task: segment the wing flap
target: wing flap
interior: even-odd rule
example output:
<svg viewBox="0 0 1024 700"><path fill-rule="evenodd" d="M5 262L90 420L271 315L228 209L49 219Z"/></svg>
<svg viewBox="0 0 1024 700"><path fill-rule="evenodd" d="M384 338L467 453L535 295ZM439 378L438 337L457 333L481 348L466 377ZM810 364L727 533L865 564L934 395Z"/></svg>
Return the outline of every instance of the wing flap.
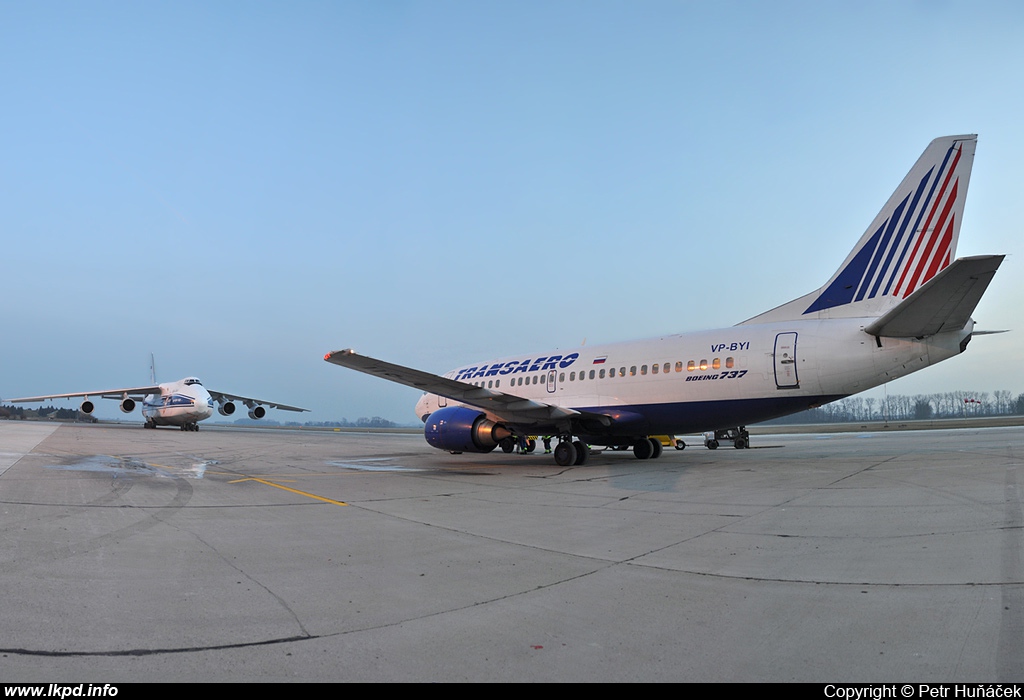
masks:
<svg viewBox="0 0 1024 700"><path fill-rule="evenodd" d="M962 258L955 261L892 309L864 328L871 335L886 337L927 337L938 333L959 330L966 325L1004 257L1002 254Z"/></svg>

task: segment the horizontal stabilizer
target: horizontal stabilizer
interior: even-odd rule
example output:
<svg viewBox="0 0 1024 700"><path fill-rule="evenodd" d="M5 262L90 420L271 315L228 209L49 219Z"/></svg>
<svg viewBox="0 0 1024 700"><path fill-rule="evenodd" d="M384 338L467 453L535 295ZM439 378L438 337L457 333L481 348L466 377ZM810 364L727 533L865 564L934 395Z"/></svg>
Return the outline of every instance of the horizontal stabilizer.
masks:
<svg viewBox="0 0 1024 700"><path fill-rule="evenodd" d="M899 304L863 329L871 335L887 337L926 337L942 332L961 330L967 323L1004 257L1000 254L957 259Z"/></svg>

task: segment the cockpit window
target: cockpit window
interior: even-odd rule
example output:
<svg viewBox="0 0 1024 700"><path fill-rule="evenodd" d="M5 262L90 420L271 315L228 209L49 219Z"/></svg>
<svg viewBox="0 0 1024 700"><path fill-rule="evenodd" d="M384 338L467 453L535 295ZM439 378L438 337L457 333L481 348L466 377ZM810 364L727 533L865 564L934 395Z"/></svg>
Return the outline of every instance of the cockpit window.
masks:
<svg viewBox="0 0 1024 700"><path fill-rule="evenodd" d="M198 378L192 377L193 378L188 378L183 382L187 386L196 385L203 386Z"/></svg>

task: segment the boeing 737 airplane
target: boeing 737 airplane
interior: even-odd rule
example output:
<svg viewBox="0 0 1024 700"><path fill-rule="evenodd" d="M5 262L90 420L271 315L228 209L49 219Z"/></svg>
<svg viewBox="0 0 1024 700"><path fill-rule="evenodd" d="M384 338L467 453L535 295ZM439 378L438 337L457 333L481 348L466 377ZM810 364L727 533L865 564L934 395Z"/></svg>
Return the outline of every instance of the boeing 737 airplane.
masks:
<svg viewBox="0 0 1024 700"><path fill-rule="evenodd" d="M205 389L197 377L189 377L178 381L147 386L88 392L80 392L8 399L10 403L29 402L38 402L62 398L84 398L79 410L86 414L91 414L95 407L89 396L119 400L121 412L131 413L138 402L142 402L142 415L146 420L144 428L154 428L158 426L179 426L182 431L198 431L198 423L213 415L215 400L219 414L230 417L236 410L235 401L241 402L249 409L248 416L252 419L260 419L266 415L266 406L283 410L302 412L307 409Z"/></svg>
<svg viewBox="0 0 1024 700"><path fill-rule="evenodd" d="M649 436L739 428L735 447L746 447L745 425L822 405L868 389L962 353L975 333L972 314L1004 256L988 255L954 259L976 144L976 134L938 138L930 144L831 278L819 289L731 327L639 341L502 358L460 367L441 376L361 356L349 349L328 353L324 360L425 391L416 406L429 445L453 452L489 452L499 445L510 452L515 441L529 434L558 435L554 459L561 466L584 463L590 451L585 444L630 447L639 460L661 456L662 442Z"/></svg>

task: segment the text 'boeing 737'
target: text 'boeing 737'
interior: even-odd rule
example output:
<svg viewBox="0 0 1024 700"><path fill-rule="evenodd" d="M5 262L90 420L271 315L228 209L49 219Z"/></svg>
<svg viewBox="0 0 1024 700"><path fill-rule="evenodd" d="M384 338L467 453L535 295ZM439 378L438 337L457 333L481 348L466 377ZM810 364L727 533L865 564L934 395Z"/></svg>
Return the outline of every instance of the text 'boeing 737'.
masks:
<svg viewBox="0 0 1024 700"><path fill-rule="evenodd" d="M309 410L284 404L206 389L197 377L189 377L178 381L145 386L86 392L80 392L8 399L12 403L40 402L60 398L83 398L80 411L90 415L95 407L90 397L119 400L121 412L131 413L140 401L146 429L159 426L178 426L185 431L197 431L199 422L212 416L215 409L223 416L232 416L236 411L236 400L248 408L248 418L259 419L266 415L266 407L299 412Z"/></svg>
<svg viewBox="0 0 1024 700"><path fill-rule="evenodd" d="M558 465L584 464L592 444L632 449L638 459L659 457L663 445L654 435L724 430L805 410L858 393L962 353L975 331L971 316L1004 256L988 255L954 259L977 140L976 134L938 138L929 145L831 279L819 289L732 327L631 342L494 359L458 368L440 376L341 350L325 355L326 361L425 391L415 407L429 445L453 452L489 452L499 445L507 451L526 435L555 435L560 440L553 454Z"/></svg>

